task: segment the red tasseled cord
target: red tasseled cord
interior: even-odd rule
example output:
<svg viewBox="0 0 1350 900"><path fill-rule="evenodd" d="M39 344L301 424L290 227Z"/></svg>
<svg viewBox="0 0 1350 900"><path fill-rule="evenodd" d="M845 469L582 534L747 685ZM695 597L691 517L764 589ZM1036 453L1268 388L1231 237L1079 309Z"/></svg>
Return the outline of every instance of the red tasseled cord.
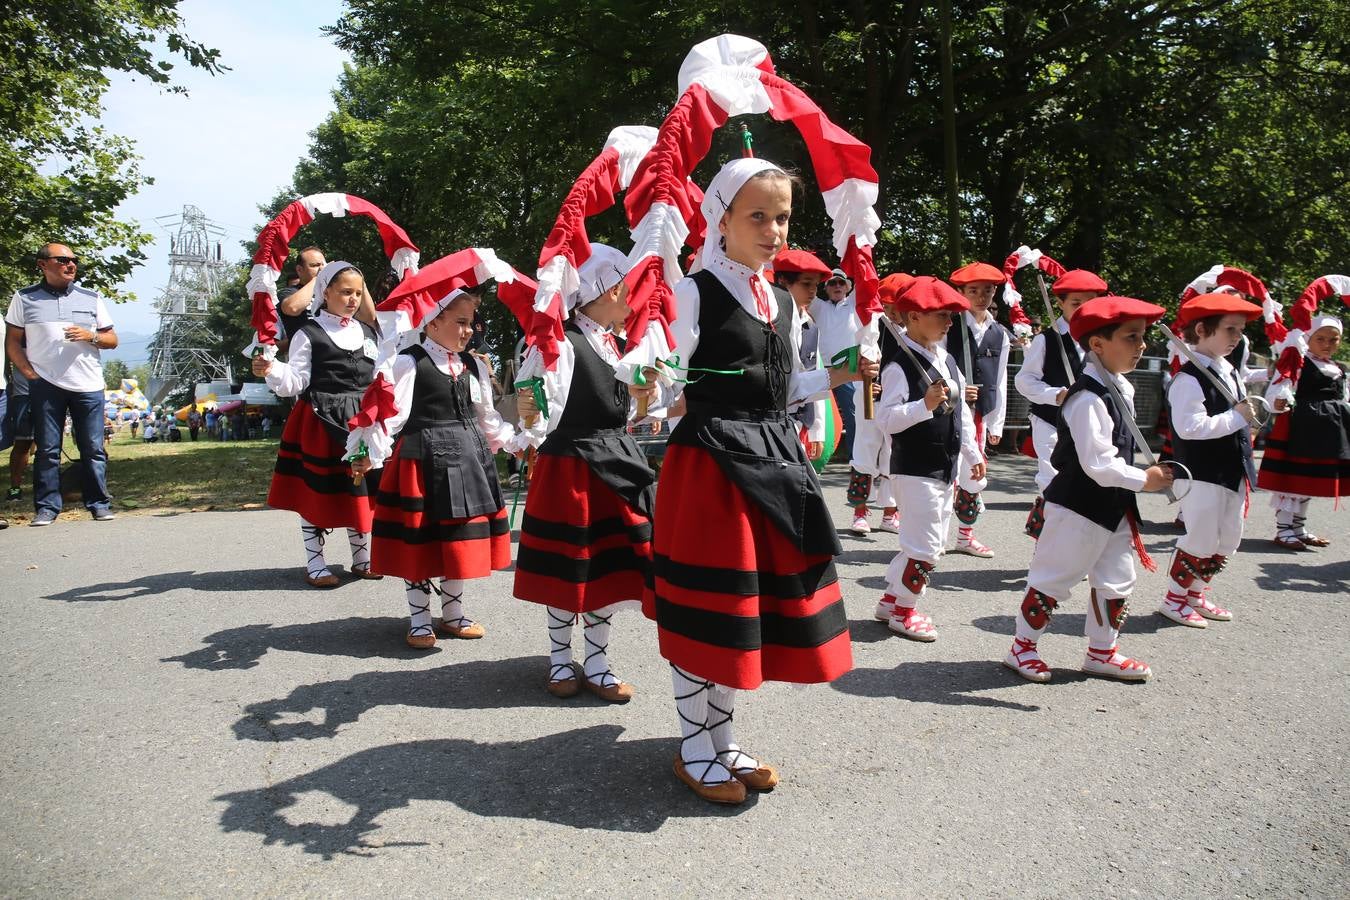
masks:
<svg viewBox="0 0 1350 900"><path fill-rule="evenodd" d="M1133 547L1143 566L1148 572L1157 572L1157 565L1146 549L1140 533L1136 517L1132 513L1126 512L1126 518L1130 526Z"/></svg>

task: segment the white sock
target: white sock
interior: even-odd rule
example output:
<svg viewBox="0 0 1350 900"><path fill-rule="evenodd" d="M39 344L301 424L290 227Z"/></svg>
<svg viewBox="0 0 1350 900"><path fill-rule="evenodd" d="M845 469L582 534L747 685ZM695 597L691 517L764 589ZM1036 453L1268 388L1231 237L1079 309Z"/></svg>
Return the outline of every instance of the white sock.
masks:
<svg viewBox="0 0 1350 900"><path fill-rule="evenodd" d="M572 651L571 642L575 615L569 611L546 606L547 627L550 644L550 665L549 682L564 681L575 677L572 660Z"/></svg>
<svg viewBox="0 0 1350 900"><path fill-rule="evenodd" d="M1310 535L1306 527L1307 510L1310 502L1310 498L1304 498L1296 501L1296 509L1291 515L1291 526L1294 532L1295 536L1301 538Z"/></svg>
<svg viewBox="0 0 1350 900"><path fill-rule="evenodd" d="M711 683L708 696L709 729L718 760L729 769L743 771L752 771L758 768L758 762L740 749L732 733L732 727L736 690Z"/></svg>
<svg viewBox="0 0 1350 900"><path fill-rule="evenodd" d="M718 761L707 722L709 709L708 700L711 683L671 665L677 714L679 718L682 737L679 755L692 776L705 784L720 784L731 780L733 776L729 770Z"/></svg>
<svg viewBox="0 0 1350 900"><path fill-rule="evenodd" d="M603 688L612 687L621 683L613 674L607 660L607 652L613 611L606 607L591 613L584 613L582 617L585 648L585 656L583 668L587 680Z"/></svg>
<svg viewBox="0 0 1350 900"><path fill-rule="evenodd" d="M351 553L353 571L368 571L370 566L370 540L371 536L369 532L361 532L349 527L347 531Z"/></svg>
<svg viewBox="0 0 1350 900"><path fill-rule="evenodd" d="M448 624L463 628L474 623L465 617L463 613L462 597L464 590L464 581L460 579L441 578L438 592L441 596L441 607L442 619Z"/></svg>
<svg viewBox="0 0 1350 900"><path fill-rule="evenodd" d="M410 618L409 634L418 636L433 635L430 607L432 588L431 582L427 580L412 582L405 579L404 582Z"/></svg>
<svg viewBox="0 0 1350 900"><path fill-rule="evenodd" d="M301 517L301 530L307 559L306 564L307 574L312 578L317 578L333 574L328 568L324 556L324 549L328 530L320 528Z"/></svg>

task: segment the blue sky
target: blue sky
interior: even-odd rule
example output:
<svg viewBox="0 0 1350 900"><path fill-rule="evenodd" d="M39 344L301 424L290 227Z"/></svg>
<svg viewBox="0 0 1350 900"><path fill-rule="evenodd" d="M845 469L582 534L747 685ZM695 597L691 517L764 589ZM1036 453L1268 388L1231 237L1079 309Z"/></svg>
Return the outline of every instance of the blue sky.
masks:
<svg viewBox="0 0 1350 900"><path fill-rule="evenodd" d="M290 180L296 161L308 148L309 134L332 109L331 92L347 58L319 30L339 17L343 5L335 0L285 0L281 2L186 0L180 7L189 35L220 50L222 62L232 70L213 77L179 64L174 68L174 80L190 89L187 96L169 94L143 79L115 76L105 98L103 125L136 141L143 172L156 180L120 206L119 216L135 220L156 237L145 264L135 271L126 285L139 299L112 310L119 332L153 333L159 323L152 304L168 280L168 232L155 223L156 217L178 215L185 203L194 204L227 230L223 249L227 260L244 256L238 242L251 238L262 223L256 208Z"/></svg>

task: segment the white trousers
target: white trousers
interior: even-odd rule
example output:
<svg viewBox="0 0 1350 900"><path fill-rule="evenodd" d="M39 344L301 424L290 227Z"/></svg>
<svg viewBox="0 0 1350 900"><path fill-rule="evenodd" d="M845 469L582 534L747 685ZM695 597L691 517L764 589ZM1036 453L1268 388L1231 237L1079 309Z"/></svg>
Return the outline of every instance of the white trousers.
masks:
<svg viewBox="0 0 1350 900"><path fill-rule="evenodd" d="M971 475L970 466L959 460L956 470L956 483L962 489L970 493L979 494L988 487L987 472L986 478L975 480ZM987 463L987 456L983 418L976 414L974 416L976 435L976 443L981 456L981 460Z"/></svg>
<svg viewBox="0 0 1350 900"><path fill-rule="evenodd" d="M1190 482L1190 491L1179 502L1186 533L1177 540L1177 548L1193 556L1205 558L1218 554L1230 557L1237 549L1243 536L1245 496L1243 492L1236 492L1219 485L1206 482ZM1180 493L1186 486L1184 482L1177 482L1176 489Z"/></svg>
<svg viewBox="0 0 1350 900"><path fill-rule="evenodd" d="M897 587L903 589L901 579L907 560L912 559L935 565L944 549L952 515L953 493L951 484L931 479L909 476L890 476L901 512L899 528L899 553L894 557L887 570L888 591L895 595Z"/></svg>
<svg viewBox="0 0 1350 900"><path fill-rule="evenodd" d="M1039 492L1043 495L1056 473L1050 462L1051 457L1057 444L1058 436L1057 428L1053 427L1036 416L1031 415L1031 434L1033 446L1037 455L1038 466L1036 480Z"/></svg>
<svg viewBox="0 0 1350 900"><path fill-rule="evenodd" d="M1086 575L1101 599L1127 597L1132 593L1136 581L1135 558L1129 521L1124 518L1113 532L1056 503L1046 502L1045 507L1045 527L1035 547L1027 579L1028 586L1063 603Z"/></svg>

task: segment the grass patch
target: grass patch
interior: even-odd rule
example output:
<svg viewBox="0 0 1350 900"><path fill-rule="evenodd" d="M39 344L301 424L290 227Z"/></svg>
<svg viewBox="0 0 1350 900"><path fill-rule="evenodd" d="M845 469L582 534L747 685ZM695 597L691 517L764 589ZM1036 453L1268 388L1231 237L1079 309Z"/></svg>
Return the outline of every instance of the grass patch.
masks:
<svg viewBox="0 0 1350 900"><path fill-rule="evenodd" d="M223 442L205 440L170 443L147 443L120 432L107 444L108 462L107 478L115 512L175 510L232 510L261 508L264 504L277 454L278 438ZM25 477L23 498L4 512L7 517L20 519L32 513L32 468ZM0 454L0 485L9 488L9 453ZM76 495L65 500L65 512L80 516L87 515ZM79 454L72 441L66 440L66 453L74 460ZM63 469L70 464L63 460Z"/></svg>

